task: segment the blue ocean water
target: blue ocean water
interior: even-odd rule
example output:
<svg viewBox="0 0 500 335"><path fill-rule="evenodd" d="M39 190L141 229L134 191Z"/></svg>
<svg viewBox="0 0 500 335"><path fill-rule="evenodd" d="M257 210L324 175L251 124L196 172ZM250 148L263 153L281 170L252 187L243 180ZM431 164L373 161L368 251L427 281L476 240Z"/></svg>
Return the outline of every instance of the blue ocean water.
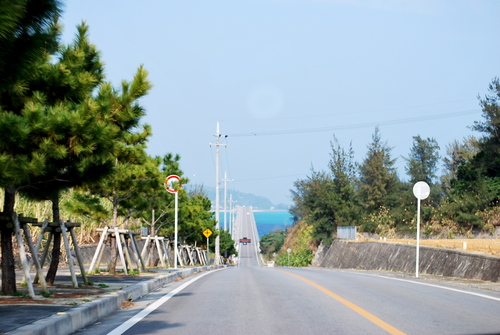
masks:
<svg viewBox="0 0 500 335"><path fill-rule="evenodd" d="M288 211L284 210L271 210L269 211L254 211L254 216L259 236L259 238L270 233L279 229L283 230L288 226L293 224L293 217ZM221 229L223 228L224 220L224 213L221 212L219 221ZM226 218L226 226L229 227L229 223L231 219L227 213Z"/></svg>
<svg viewBox="0 0 500 335"><path fill-rule="evenodd" d="M254 211L254 216L257 227L259 238L263 236L279 229L283 230L288 226L293 224L293 216L287 211L281 211L275 210L273 211Z"/></svg>

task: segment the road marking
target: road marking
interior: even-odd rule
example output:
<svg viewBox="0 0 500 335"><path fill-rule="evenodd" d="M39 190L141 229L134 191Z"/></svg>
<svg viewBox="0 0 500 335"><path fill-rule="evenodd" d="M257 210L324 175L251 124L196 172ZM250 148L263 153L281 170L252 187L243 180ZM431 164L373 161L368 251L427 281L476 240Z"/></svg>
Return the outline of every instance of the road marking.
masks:
<svg viewBox="0 0 500 335"><path fill-rule="evenodd" d="M367 319L386 331L391 334L396 335L404 335L405 333L387 323L356 305L332 292L325 288L307 279L297 275L290 272L285 271L277 269L277 270L287 274L295 277L309 284L338 301Z"/></svg>
<svg viewBox="0 0 500 335"><path fill-rule="evenodd" d="M386 276L371 274L359 273L357 273L361 275L377 277L392 280L401 281L405 282L410 283L437 288L461 293L480 297L496 301L500 301L500 298L495 297L473 292L471 292L459 289L444 286L417 281L401 278L395 278Z"/></svg>
<svg viewBox="0 0 500 335"><path fill-rule="evenodd" d="M196 277L178 287L162 297L147 307L125 322L120 326L108 333L108 335L120 335L129 329L148 315L170 299L171 298L188 286L203 277L207 275L223 269L216 269L199 275Z"/></svg>

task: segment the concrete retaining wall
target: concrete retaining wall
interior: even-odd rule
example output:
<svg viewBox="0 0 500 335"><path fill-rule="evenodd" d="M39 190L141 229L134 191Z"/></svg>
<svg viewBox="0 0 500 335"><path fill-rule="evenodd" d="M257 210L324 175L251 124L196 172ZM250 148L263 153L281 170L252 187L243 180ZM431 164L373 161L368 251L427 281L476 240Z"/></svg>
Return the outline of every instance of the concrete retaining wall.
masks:
<svg viewBox="0 0 500 335"><path fill-rule="evenodd" d="M415 273L416 249L415 245L375 242L360 242L335 240L329 248L320 247L313 261L314 266L329 268L346 268L370 270L382 270ZM462 278L477 279L496 282L500 279L500 257L481 255L441 248L420 246L420 256L419 273L439 275Z"/></svg>

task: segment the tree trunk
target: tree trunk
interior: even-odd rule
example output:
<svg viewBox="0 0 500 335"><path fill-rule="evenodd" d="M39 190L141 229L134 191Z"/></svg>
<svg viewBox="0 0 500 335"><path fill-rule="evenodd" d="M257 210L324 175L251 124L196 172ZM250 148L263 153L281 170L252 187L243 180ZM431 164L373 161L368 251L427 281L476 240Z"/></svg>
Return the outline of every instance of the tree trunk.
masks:
<svg viewBox="0 0 500 335"><path fill-rule="evenodd" d="M47 285L52 286L54 285L55 278L57 273L60 257L61 251L61 232L55 230L53 236L53 243L51 263L50 264L49 269L46 275L46 281ZM59 197L58 194L52 198L53 223L54 222L60 223Z"/></svg>
<svg viewBox="0 0 500 335"><path fill-rule="evenodd" d="M9 221L9 222L1 225L0 228L1 253L2 259L1 265L2 279L2 292L6 295L13 295L17 290L16 286L15 263L14 259L12 238L14 233L13 223ZM3 210L5 216L11 217L14 210L15 198L15 188L11 187L5 187L4 204Z"/></svg>
<svg viewBox="0 0 500 335"><path fill-rule="evenodd" d="M111 261L110 259L109 273L111 274L115 274L116 270L117 256L117 243L120 243L119 236L114 237L116 238L111 238L110 253ZM113 230L116 226L117 228L118 212L118 204L119 202L115 195L113 198L113 215L112 226Z"/></svg>
<svg viewBox="0 0 500 335"><path fill-rule="evenodd" d="M113 236L110 241L110 254L111 260L110 258L109 273L111 274L115 274L116 270L117 256L117 247L116 242L117 244L117 238L113 238ZM114 234L113 230L111 230L112 234Z"/></svg>
<svg viewBox="0 0 500 335"><path fill-rule="evenodd" d="M155 243L152 241L150 241L149 250L149 265L152 269L155 265L154 258L154 249ZM150 235L151 237L155 237L156 236L155 229L155 212L153 208L152 213L152 219L150 229Z"/></svg>

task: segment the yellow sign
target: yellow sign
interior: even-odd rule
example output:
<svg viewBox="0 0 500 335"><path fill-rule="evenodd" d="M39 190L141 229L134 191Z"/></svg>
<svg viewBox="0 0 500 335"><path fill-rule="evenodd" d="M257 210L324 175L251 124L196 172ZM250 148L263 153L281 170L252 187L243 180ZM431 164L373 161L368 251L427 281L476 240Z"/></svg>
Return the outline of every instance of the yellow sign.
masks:
<svg viewBox="0 0 500 335"><path fill-rule="evenodd" d="M203 235L207 238L209 238L210 235L212 235L212 231L210 229L206 229L203 233Z"/></svg>

